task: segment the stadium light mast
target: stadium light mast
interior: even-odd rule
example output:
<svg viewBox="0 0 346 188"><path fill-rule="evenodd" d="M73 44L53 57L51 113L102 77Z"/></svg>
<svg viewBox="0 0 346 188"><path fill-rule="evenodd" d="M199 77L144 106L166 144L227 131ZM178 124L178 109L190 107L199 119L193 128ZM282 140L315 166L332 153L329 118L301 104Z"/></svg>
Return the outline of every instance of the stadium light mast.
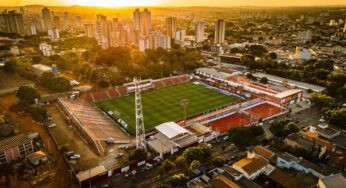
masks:
<svg viewBox="0 0 346 188"><path fill-rule="evenodd" d="M144 124L144 123L142 107L141 98L140 92L141 94L140 83L140 79L134 78L135 90L135 104L136 122L136 149L141 148L145 150L146 150L145 129Z"/></svg>

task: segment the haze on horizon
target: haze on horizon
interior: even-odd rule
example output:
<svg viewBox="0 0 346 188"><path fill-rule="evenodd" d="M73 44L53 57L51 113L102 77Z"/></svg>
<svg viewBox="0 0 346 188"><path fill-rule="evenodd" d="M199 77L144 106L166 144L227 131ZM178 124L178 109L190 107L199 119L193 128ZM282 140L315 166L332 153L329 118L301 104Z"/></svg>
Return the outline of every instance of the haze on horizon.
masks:
<svg viewBox="0 0 346 188"><path fill-rule="evenodd" d="M221 7L244 6L314 6L337 5L346 5L346 0L304 0L306 1L298 0L291 0L287 1L275 0L124 0L61 0L10 0L12 1L4 0L0 0L0 6L12 6L35 5L58 6L70 6L75 5L86 6L109 7L117 7L140 6L208 6Z"/></svg>

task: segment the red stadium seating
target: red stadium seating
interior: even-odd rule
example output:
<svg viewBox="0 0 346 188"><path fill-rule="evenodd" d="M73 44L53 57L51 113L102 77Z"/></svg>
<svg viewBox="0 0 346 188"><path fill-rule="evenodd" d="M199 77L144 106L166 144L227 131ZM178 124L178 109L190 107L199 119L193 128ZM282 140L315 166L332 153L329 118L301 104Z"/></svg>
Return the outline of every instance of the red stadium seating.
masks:
<svg viewBox="0 0 346 188"><path fill-rule="evenodd" d="M238 113L236 113L231 115L230 115L212 122L210 123L210 127L215 131L221 132L219 133L221 134L226 133L230 128L234 128L236 127L243 126L247 125L251 123L251 120L245 117Z"/></svg>

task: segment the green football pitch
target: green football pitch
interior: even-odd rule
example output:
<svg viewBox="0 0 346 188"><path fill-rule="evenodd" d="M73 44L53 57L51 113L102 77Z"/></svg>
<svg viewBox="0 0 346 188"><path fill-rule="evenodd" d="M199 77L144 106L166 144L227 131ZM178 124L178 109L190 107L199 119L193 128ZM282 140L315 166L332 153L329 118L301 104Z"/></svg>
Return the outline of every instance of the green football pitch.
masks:
<svg viewBox="0 0 346 188"><path fill-rule="evenodd" d="M238 98L226 95L212 89L207 88L202 85L197 85L191 82L160 89L156 89L145 91L141 93L145 127L146 131L150 130L159 124L171 121L175 122L184 119L184 110L180 102L184 99L188 99L187 112L187 118L231 103L237 102ZM135 105L134 94L131 95L95 103L96 105L106 112L110 111L114 112L129 125L128 126L127 130L130 134L135 135Z"/></svg>

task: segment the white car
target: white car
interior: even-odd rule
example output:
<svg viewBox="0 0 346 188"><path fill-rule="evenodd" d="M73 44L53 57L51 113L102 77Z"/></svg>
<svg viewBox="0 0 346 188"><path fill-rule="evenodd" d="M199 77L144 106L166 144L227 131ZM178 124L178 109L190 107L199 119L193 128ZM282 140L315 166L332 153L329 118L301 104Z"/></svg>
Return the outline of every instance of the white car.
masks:
<svg viewBox="0 0 346 188"><path fill-rule="evenodd" d="M49 125L49 128L55 128L57 126L54 122L53 124Z"/></svg>
<svg viewBox="0 0 346 188"><path fill-rule="evenodd" d="M80 159L81 155L80 157L80 154L75 154L71 156L70 159L73 160Z"/></svg>

